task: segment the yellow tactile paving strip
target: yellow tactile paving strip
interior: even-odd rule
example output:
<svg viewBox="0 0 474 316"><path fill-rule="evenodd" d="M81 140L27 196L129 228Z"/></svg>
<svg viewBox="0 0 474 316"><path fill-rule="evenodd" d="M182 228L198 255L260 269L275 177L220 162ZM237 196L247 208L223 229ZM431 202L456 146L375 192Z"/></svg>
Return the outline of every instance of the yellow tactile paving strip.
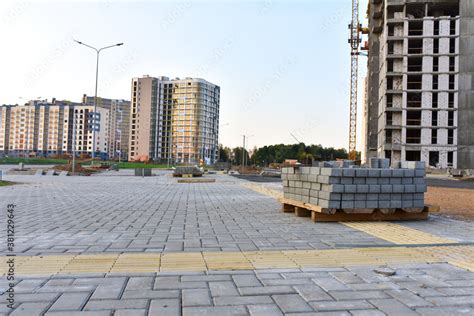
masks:
<svg viewBox="0 0 474 316"><path fill-rule="evenodd" d="M343 224L352 228L359 230L376 237L396 244L442 244L459 243L456 241L451 239L439 237L437 236L400 225L387 222L340 222Z"/></svg>
<svg viewBox="0 0 474 316"><path fill-rule="evenodd" d="M338 249L239 252L206 252L184 253L135 253L113 254L69 255L21 256L15 256L15 274L20 275L44 275L118 272L123 273L164 272L186 272L214 270L226 270L286 268L325 267L335 267L359 265L383 265L401 263L427 263L446 262L461 268L474 272L474 246L453 246L427 247L381 247ZM8 265L4 264L0 266L0 273L5 275L8 269ZM0 257L4 263L10 257Z"/></svg>

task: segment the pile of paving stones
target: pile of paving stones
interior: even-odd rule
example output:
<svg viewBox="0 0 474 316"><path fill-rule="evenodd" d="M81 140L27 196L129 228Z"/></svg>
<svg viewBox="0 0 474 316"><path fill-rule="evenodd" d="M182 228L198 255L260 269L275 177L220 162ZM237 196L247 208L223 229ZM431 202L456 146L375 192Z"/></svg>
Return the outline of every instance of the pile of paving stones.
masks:
<svg viewBox="0 0 474 316"><path fill-rule="evenodd" d="M320 162L319 166L307 167L292 167L282 168L282 175L284 194L284 198L322 207L336 209L400 209L424 208L424 195L426 191L424 162L402 162L399 168L390 168L390 159L382 159L372 158L368 166L359 166L350 161Z"/></svg>

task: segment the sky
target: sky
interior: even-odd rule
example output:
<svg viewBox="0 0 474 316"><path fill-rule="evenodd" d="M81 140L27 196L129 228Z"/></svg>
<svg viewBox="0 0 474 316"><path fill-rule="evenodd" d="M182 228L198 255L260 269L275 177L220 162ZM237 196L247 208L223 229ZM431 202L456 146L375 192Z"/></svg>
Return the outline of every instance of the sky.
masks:
<svg viewBox="0 0 474 316"><path fill-rule="evenodd" d="M94 95L95 79L95 51L75 43L73 38L98 48L123 42L122 46L101 51L100 59L98 95L105 98L130 99L131 78L141 76L196 77L205 79L221 87L220 118L220 143L230 147L242 146L242 135L249 135L247 148L273 144L302 142L340 148L348 146L350 62L347 27L351 17L351 0L323 0L199 1L49 1L19 2L1 0L0 5L0 35L4 44L0 50L0 104L22 104L31 99L59 99L79 102L83 94ZM358 149L360 151L362 108L362 81L366 73L366 57L361 57L359 65L359 118ZM361 19L365 18L367 0L361 0Z"/></svg>

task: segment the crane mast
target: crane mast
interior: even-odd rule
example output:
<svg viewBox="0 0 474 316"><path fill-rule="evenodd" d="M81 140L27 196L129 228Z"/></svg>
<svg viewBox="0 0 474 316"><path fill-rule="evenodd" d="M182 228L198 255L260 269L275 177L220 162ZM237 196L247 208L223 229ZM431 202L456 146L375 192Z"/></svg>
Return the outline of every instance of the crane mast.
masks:
<svg viewBox="0 0 474 316"><path fill-rule="evenodd" d="M349 135L349 159L356 160L356 147L357 125L357 116L358 72L358 64L359 46L361 41L359 35L359 0L352 0L352 18L350 26L349 24L350 34L349 43L351 47L351 73L350 92Z"/></svg>
<svg viewBox="0 0 474 316"><path fill-rule="evenodd" d="M357 156L356 146L357 136L357 114L358 92L358 59L360 54L360 50L367 50L367 45L360 49L360 44L362 41L361 34L368 34L368 28L362 28L362 26L359 22L359 0L352 0L352 17L351 22L348 26L350 33L348 41L351 48L351 73L350 92L349 135L349 159L355 160Z"/></svg>

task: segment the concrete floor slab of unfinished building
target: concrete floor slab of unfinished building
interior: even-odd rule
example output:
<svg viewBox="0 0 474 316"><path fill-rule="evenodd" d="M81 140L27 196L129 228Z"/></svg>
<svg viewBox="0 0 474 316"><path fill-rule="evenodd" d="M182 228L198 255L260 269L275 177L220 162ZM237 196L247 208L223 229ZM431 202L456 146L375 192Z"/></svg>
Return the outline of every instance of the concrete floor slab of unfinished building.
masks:
<svg viewBox="0 0 474 316"><path fill-rule="evenodd" d="M14 310L8 309L3 299L0 305L0 313L20 315L196 315L204 313L212 315L275 315L303 313L336 313L340 315L405 315L474 314L474 229L472 223L433 215L425 222L382 223L378 228L338 223L313 223L308 219L281 212L281 206L275 198L247 187L248 181L224 175L212 175L216 183L180 184L165 171L155 171L156 177L134 177L123 171L117 173L109 172L89 177L6 176L6 180L16 181L22 184L0 188L0 201L15 205L16 241L15 245L17 272ZM278 190L278 184L265 182L266 189ZM425 244L408 245L409 238L416 238ZM5 244L1 243L0 256L6 256ZM0 297L5 296L6 284L0 286ZM3 229L0 238L5 239L7 234ZM384 274L384 270L393 271L394 275ZM5 215L0 222L5 227Z"/></svg>

